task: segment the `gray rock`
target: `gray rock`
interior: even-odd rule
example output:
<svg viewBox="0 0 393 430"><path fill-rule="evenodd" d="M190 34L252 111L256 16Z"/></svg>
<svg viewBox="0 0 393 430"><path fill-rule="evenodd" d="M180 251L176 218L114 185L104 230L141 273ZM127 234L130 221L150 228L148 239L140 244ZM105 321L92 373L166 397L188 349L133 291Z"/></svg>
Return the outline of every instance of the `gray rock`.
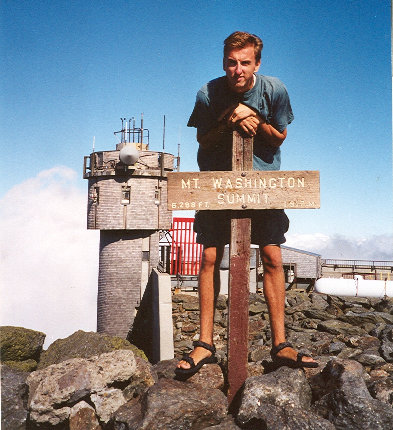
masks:
<svg viewBox="0 0 393 430"><path fill-rule="evenodd" d="M353 358L364 366L368 366L373 368L376 367L382 366L387 362L379 355L378 351L374 350L366 350L360 354L353 357Z"/></svg>
<svg viewBox="0 0 393 430"><path fill-rule="evenodd" d="M298 430L299 428L313 430L320 429L333 430L334 426L323 418L318 416L310 411L311 395L311 389L302 370L295 370L283 367L274 372L264 375L247 379L244 388L241 398L241 402L237 419L241 426L248 429L263 429Z"/></svg>
<svg viewBox="0 0 393 430"><path fill-rule="evenodd" d="M0 355L2 361L23 361L31 359L37 361L39 360L46 335L44 333L20 327L6 326L0 326Z"/></svg>
<svg viewBox="0 0 393 430"><path fill-rule="evenodd" d="M318 324L318 330L327 332L336 335L340 334L349 335L363 335L368 334L362 328L337 320L331 319L333 320L329 320L323 321Z"/></svg>
<svg viewBox="0 0 393 430"><path fill-rule="evenodd" d="M147 360L146 355L139 349L123 338L92 332L86 332L79 330L66 338L57 340L50 345L48 349L42 353L38 368L40 370L50 365L59 363L65 360L73 358L87 358L109 352L119 350L129 350L133 351L135 355Z"/></svg>
<svg viewBox="0 0 393 430"><path fill-rule="evenodd" d="M249 311L250 315L254 315L263 313L268 311L267 305L263 303L258 302L254 302L249 305Z"/></svg>
<svg viewBox="0 0 393 430"><path fill-rule="evenodd" d="M194 384L162 378L145 393L139 405L133 400L120 408L112 417L114 429L135 430L198 430L217 425L227 419L227 399L221 391Z"/></svg>
<svg viewBox="0 0 393 430"><path fill-rule="evenodd" d="M393 421L393 411L390 406L371 397L363 377L364 370L360 363L352 360L342 360L336 359L329 362L323 371L321 376L325 381L325 388L327 392L321 399L315 402L314 406L319 413L333 423L336 429L355 430L368 428L381 430L391 429Z"/></svg>
<svg viewBox="0 0 393 430"><path fill-rule="evenodd" d="M16 370L2 364L1 369L1 428L4 430L26 430L27 417L28 413L27 408L27 386L25 383L29 373Z"/></svg>
<svg viewBox="0 0 393 430"><path fill-rule="evenodd" d="M113 411L120 406L120 393L109 391L113 389L119 390L125 387L138 392L138 388L129 388L135 378L136 384L145 383L145 390L149 386L154 384L155 379L152 374L142 376L146 371L145 367L140 368L134 354L131 350L119 350L86 359L76 358L67 360L30 374L26 381L29 386L29 394L28 405L30 413L30 418L34 423L54 426L67 420L71 412L71 407L80 401L88 399L97 405L96 412L104 422L108 420L109 409ZM102 400L105 395L107 404L101 408ZM127 399L122 394L124 404Z"/></svg>
<svg viewBox="0 0 393 430"><path fill-rule="evenodd" d="M211 430L240 430L240 427L237 426L233 419L229 416L219 424L213 426L209 426L208 429Z"/></svg>
<svg viewBox="0 0 393 430"><path fill-rule="evenodd" d="M304 311L304 315L308 318L320 320L324 321L327 320L331 320L332 315L325 311L320 309L307 309Z"/></svg>
<svg viewBox="0 0 393 430"><path fill-rule="evenodd" d="M393 361L393 325L388 324L380 332L378 337L381 341L381 346L379 351L381 355L387 362L392 363Z"/></svg>
<svg viewBox="0 0 393 430"><path fill-rule="evenodd" d="M336 342L334 342L329 345L329 353L333 355L335 355L339 353L346 347L345 343L338 341Z"/></svg>
<svg viewBox="0 0 393 430"><path fill-rule="evenodd" d="M262 429L267 430L335 430L335 426L327 420L313 413L309 410L293 407L282 407L270 404L263 404L257 408L257 409L247 424L246 422L244 428L252 430L258 430Z"/></svg>
<svg viewBox="0 0 393 430"><path fill-rule="evenodd" d="M311 297L311 301L313 309L324 310L326 309L328 305L327 300L327 296L323 294L316 293L312 293L310 297Z"/></svg>
<svg viewBox="0 0 393 430"><path fill-rule="evenodd" d="M393 405L393 377L386 378L374 381L368 387L371 395L374 398L388 404Z"/></svg>
<svg viewBox="0 0 393 430"><path fill-rule="evenodd" d="M69 423L69 430L102 430L97 418L94 408L84 401L81 401L71 408L70 412Z"/></svg>
<svg viewBox="0 0 393 430"><path fill-rule="evenodd" d="M374 325L380 323L393 323L393 315L381 312L366 312L356 313L352 311L348 311L343 315L338 317L339 320L349 323L349 324L363 326L367 324L371 324Z"/></svg>
<svg viewBox="0 0 393 430"><path fill-rule="evenodd" d="M309 408L311 401L311 389L302 370L298 369L292 369L285 367L281 367L275 371L265 375L248 378L245 383L241 398L241 402L237 418L240 423L247 423L257 413L257 409L262 405L269 404L281 407Z"/></svg>

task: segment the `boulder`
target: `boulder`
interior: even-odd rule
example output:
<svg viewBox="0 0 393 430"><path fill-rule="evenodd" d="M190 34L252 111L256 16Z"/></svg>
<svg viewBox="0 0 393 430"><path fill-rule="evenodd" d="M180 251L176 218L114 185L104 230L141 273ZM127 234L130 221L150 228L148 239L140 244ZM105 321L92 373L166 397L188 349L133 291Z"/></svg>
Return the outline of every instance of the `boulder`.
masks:
<svg viewBox="0 0 393 430"><path fill-rule="evenodd" d="M84 401L81 401L72 407L70 411L69 424L69 430L102 430L97 418L94 408Z"/></svg>
<svg viewBox="0 0 393 430"><path fill-rule="evenodd" d="M21 327L3 326L0 329L0 355L2 362L13 361L20 362L28 360L33 360L37 362L40 358L40 356L46 335L41 332Z"/></svg>
<svg viewBox="0 0 393 430"><path fill-rule="evenodd" d="M109 352L119 350L129 350L133 351L135 355L147 360L144 352L139 349L128 341L122 338L115 336L111 336L94 332L86 332L79 330L66 338L57 340L51 344L47 350L43 352L38 367L38 371L52 364L57 364L65 360L73 358L87 358Z"/></svg>
<svg viewBox="0 0 393 430"><path fill-rule="evenodd" d="M28 407L30 412L30 418L33 423L55 426L68 420L73 406L80 401L86 401L95 406L95 411L100 420L104 422L108 421L111 413L124 403L137 392L143 392L155 382L151 366L148 370L144 361L136 358L132 350L119 350L84 359L80 358L73 358L31 373L26 381L29 387Z"/></svg>
<svg viewBox="0 0 393 430"><path fill-rule="evenodd" d="M312 430L317 429L333 430L334 426L326 420L314 414L309 410L311 402L311 389L302 370L283 367L268 374L247 379L241 397L241 402L237 418L242 428L259 429L272 429L298 430L299 428Z"/></svg>
<svg viewBox="0 0 393 430"><path fill-rule="evenodd" d="M1 365L1 428L4 430L25 430L26 428L28 411L27 410L27 386L25 382L29 374L29 373L16 370L6 365Z"/></svg>
<svg viewBox="0 0 393 430"><path fill-rule="evenodd" d="M344 360L336 359L330 361L323 371L321 376L326 394L316 401L314 405L315 410L323 417L329 419L337 429L347 430L364 429L368 428L379 430L392 428L393 416L393 409L387 404L372 398L363 379L364 370L361 364L352 360Z"/></svg>
<svg viewBox="0 0 393 430"><path fill-rule="evenodd" d="M133 400L124 405L114 414L111 422L115 430L180 430L198 430L207 428L221 423L227 419L227 401L225 396L221 391L195 384L162 378L144 394L140 402Z"/></svg>
<svg viewBox="0 0 393 430"><path fill-rule="evenodd" d="M239 409L238 418L241 422L247 422L260 405L268 403L278 406L284 406L309 407L311 400L311 390L309 386L302 370L298 369L294 370L286 367L281 367L275 371L265 375L248 378L245 383L241 398L241 404Z"/></svg>

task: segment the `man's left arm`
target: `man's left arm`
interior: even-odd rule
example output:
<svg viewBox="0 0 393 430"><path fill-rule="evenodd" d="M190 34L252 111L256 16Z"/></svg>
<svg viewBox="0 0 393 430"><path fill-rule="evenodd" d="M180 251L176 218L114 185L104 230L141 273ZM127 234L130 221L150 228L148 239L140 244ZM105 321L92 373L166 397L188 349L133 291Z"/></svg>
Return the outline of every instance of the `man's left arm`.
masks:
<svg viewBox="0 0 393 430"><path fill-rule="evenodd" d="M265 121L259 114L249 107L240 103L228 116L228 124L234 128L238 127L246 134L252 137L259 133L267 143L277 148L281 145L287 136L287 130L286 128L281 132Z"/></svg>

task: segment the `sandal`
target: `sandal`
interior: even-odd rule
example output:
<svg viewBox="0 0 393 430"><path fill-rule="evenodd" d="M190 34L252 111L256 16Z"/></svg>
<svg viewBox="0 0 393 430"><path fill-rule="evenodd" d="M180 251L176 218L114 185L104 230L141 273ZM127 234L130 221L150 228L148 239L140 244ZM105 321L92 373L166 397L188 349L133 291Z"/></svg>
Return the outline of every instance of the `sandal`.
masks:
<svg viewBox="0 0 393 430"><path fill-rule="evenodd" d="M315 362L309 362L301 360L304 357L309 357L311 356L304 353L298 352L296 360L293 360L289 358L283 357L277 357L278 352L287 347L293 348L292 344L288 342L283 342L276 346L273 346L270 353L273 363L277 368L282 366L286 366L292 368L315 368L319 366L319 363Z"/></svg>
<svg viewBox="0 0 393 430"><path fill-rule="evenodd" d="M191 356L187 353L183 355L182 360L190 364L191 367L187 369L183 368L176 368L174 373L178 376L191 376L198 372L204 364L212 363L216 363L217 359L215 355L216 349L214 345L210 345L199 340L193 342L193 347L201 347L211 352L212 355L201 360L196 364Z"/></svg>

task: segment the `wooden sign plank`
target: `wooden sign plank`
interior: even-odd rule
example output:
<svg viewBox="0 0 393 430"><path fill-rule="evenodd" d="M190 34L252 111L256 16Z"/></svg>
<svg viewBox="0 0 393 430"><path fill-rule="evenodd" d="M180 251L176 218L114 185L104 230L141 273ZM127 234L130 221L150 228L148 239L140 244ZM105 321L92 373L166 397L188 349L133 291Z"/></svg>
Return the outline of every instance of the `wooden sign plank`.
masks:
<svg viewBox="0 0 393 430"><path fill-rule="evenodd" d="M244 211L232 211L231 227L229 274L228 319L228 342L227 347L228 369L228 401L230 405L236 403L235 399L247 377L249 308L249 279L251 236L251 220ZM253 138L243 138L235 131L233 135L232 164L233 170L252 170Z"/></svg>
<svg viewBox="0 0 393 430"><path fill-rule="evenodd" d="M191 172L174 172L168 173L168 210L226 210L263 209L316 209L320 207L320 188L318 171L256 171L246 169L235 171Z"/></svg>

